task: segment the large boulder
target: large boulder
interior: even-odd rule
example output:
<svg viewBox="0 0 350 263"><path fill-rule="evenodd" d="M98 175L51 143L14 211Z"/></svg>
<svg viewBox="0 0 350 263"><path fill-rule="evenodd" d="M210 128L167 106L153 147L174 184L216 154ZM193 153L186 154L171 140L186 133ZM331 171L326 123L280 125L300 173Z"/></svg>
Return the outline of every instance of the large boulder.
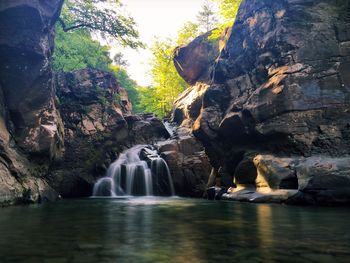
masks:
<svg viewBox="0 0 350 263"><path fill-rule="evenodd" d="M250 182L254 189L261 188L279 189L284 185L297 185L301 194L305 192L300 181L301 177L290 173L285 165L289 159L298 160L302 158L318 156L322 160L333 158L333 162L338 163L337 158L344 158L350 154L350 130L349 126L350 110L350 5L345 1L311 0L299 1L247 0L242 2L231 33L217 60L207 63L209 68L214 63L213 79L205 83L207 86L199 96L194 96L189 92L203 83L197 83L178 100L175 106L175 117L180 116L180 122L191 127L195 136L202 141L214 167L218 170L222 167L237 181ZM327 194L336 195L337 190L342 193L342 203L345 199L343 188L334 186L330 181L322 179L316 184L308 184L308 194L314 195L316 202L325 203L325 199L317 198L319 192L333 189ZM274 160L260 159L259 155L279 157L278 166ZM266 183L261 176L262 170L265 170ZM254 165L257 171L255 180L252 171ZM348 201L350 201L350 191L345 191ZM343 165L339 165L340 170L348 171ZM188 55L188 60L192 61L197 58ZM307 170L310 176L316 180L311 171ZM325 177L333 178L330 171ZM233 180L228 186L235 186ZM179 72L183 77L187 74ZM246 172L247 180L243 179Z"/></svg>
<svg viewBox="0 0 350 263"><path fill-rule="evenodd" d="M183 46L177 47L174 52L174 64L181 77L189 84L192 85L200 81L208 81L212 76L213 68L215 59L219 56L219 42L215 40L208 40L212 32L209 32L196 38L188 44Z"/></svg>

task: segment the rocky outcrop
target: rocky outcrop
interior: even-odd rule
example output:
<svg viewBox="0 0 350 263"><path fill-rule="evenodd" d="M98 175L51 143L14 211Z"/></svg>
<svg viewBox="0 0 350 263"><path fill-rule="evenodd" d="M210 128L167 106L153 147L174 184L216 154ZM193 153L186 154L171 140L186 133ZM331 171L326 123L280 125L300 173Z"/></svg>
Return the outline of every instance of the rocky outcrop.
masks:
<svg viewBox="0 0 350 263"><path fill-rule="evenodd" d="M181 77L189 84L193 86L196 82L203 81L201 82L211 80L213 69L210 67L214 65L213 61L217 59L219 55L219 41L216 40L208 41L208 37L213 33L211 31L207 33L196 38L186 46L186 48L179 47L175 49L174 54L174 64Z"/></svg>
<svg viewBox="0 0 350 263"><path fill-rule="evenodd" d="M152 115L132 115L132 107L125 90L111 73L89 69L85 69L69 73L62 73L57 75L57 99L64 125L65 137L65 149L62 159L52 164L49 175L49 183L64 197L72 197L91 196L92 188L97 179L104 175L109 164L115 160L120 152L134 144L140 144L153 141L160 138L168 138L169 134L160 120Z"/></svg>
<svg viewBox="0 0 350 263"><path fill-rule="evenodd" d="M297 203L344 203L350 201L350 173L345 163L350 162L350 102L350 47L350 7L347 1L297 1L247 0L242 2L235 22L226 44L222 49L219 58L206 64L208 70L213 69L212 74L213 78L203 82L207 75L193 79L200 80L183 94L175 104L174 118L177 122L191 127L195 136L202 141L218 176L224 186L231 187L229 196L236 200L268 200L269 196L274 200ZM181 48L176 54L186 54L195 47L189 45ZM263 197L243 197L261 192ZM187 61L184 57L179 58L175 56L175 60ZM237 191L248 189L241 196ZM188 56L188 60L193 61L196 57ZM203 54L197 57L200 62ZM183 77L187 73L179 72Z"/></svg>
<svg viewBox="0 0 350 263"><path fill-rule="evenodd" d="M49 1L29 1L21 0L15 1L3 0L0 5L0 125L0 205L18 202L29 202L43 200L55 200L58 195L47 183L43 178L48 169L50 161L60 156L63 145L63 131L59 114L54 105L54 86L51 67L50 58L53 51L54 25L59 15L63 0Z"/></svg>

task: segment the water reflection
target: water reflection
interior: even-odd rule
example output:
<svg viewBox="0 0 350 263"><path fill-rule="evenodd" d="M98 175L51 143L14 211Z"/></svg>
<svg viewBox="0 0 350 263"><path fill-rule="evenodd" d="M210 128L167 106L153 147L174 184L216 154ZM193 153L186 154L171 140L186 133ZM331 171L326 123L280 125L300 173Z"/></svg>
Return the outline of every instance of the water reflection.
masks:
<svg viewBox="0 0 350 263"><path fill-rule="evenodd" d="M41 206L15 207L0 210L0 248L1 262L138 262L224 262L350 262L350 234L347 226L350 213L348 209L336 208L311 208L289 207L277 205L260 205L193 200L177 198L137 198L126 200L104 199L67 201Z"/></svg>
<svg viewBox="0 0 350 263"><path fill-rule="evenodd" d="M257 206L258 224L258 237L260 241L261 258L262 258L264 262L275 262L272 257L271 248L273 248L273 233L272 224L273 222L271 216L272 218L272 209L270 205L267 205L264 204Z"/></svg>

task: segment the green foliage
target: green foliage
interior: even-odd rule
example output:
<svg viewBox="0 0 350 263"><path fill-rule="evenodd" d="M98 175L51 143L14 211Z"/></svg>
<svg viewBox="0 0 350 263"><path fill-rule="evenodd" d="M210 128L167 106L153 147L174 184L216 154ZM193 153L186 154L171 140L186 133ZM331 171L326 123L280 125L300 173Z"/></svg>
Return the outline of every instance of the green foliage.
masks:
<svg viewBox="0 0 350 263"><path fill-rule="evenodd" d="M223 25L224 24L230 23L232 25L236 16L240 5L242 1L243 0L212 0L217 3L219 8L219 13L224 21Z"/></svg>
<svg viewBox="0 0 350 263"><path fill-rule="evenodd" d="M103 39L116 39L120 44L134 48L143 47L143 43L138 40L139 36L134 19L124 14L122 9L122 5L119 0L65 0L62 10L60 19L58 21L62 27L62 29L66 32L80 28L84 28L91 33L98 33Z"/></svg>
<svg viewBox="0 0 350 263"><path fill-rule="evenodd" d="M240 5L242 1L243 0L212 0L214 1L218 4L219 8L219 14L222 18L223 22L217 24L211 35L210 35L208 39L211 40L215 40L219 38L224 30L228 27L232 27Z"/></svg>
<svg viewBox="0 0 350 263"><path fill-rule="evenodd" d="M103 46L97 41L92 40L89 32L83 29L78 29L74 31L65 33L60 27L57 27L56 33L55 44L55 51L53 55L53 65L55 71L62 71L67 72L87 68L91 68L103 70L108 70L108 66L112 61L109 57L109 49L107 46Z"/></svg>
<svg viewBox="0 0 350 263"><path fill-rule="evenodd" d="M200 34L199 27L199 25L190 21L187 21L178 32L178 34L177 45L180 46L188 43L194 39L194 38Z"/></svg>
<svg viewBox="0 0 350 263"><path fill-rule="evenodd" d="M152 112L156 114L160 117L167 117L171 114L174 101L177 97L186 87L185 81L179 76L173 63L173 55L175 43L169 39L162 41L156 41L151 48L153 55L153 57L150 63L152 67L151 74L153 82L153 87L139 88L140 96L140 110Z"/></svg>
<svg viewBox="0 0 350 263"><path fill-rule="evenodd" d="M155 88L153 87L138 87L139 96L140 102L138 106L141 113L142 112L151 112L156 114L159 115L159 111L157 107L159 99L156 96L157 93Z"/></svg>

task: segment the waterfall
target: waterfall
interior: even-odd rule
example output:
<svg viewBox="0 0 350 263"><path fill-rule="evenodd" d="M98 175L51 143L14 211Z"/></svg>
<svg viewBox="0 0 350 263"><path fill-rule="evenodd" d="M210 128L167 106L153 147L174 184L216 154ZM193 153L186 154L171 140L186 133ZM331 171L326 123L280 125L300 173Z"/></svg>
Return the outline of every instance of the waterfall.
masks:
<svg viewBox="0 0 350 263"><path fill-rule="evenodd" d="M107 171L106 176L98 180L95 184L93 190L93 197L104 196L108 196L112 197L121 196L150 196L154 195L171 196L175 195L172 179L167 163L150 146L144 145L137 145L121 153L118 159L110 165Z"/></svg>

